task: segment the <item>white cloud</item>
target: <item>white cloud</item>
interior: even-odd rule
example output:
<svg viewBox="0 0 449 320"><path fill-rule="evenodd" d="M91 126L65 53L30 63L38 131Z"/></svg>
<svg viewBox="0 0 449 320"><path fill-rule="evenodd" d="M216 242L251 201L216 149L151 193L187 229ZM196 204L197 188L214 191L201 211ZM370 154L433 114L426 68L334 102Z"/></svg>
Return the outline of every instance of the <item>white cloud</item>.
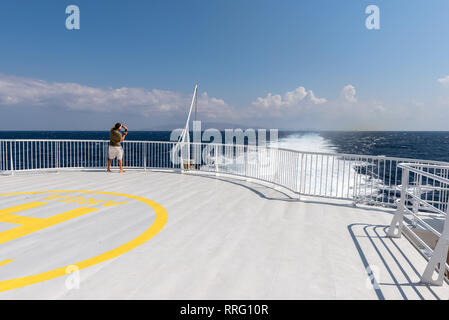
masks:
<svg viewBox="0 0 449 320"><path fill-rule="evenodd" d="M190 104L191 97L172 91L154 89L150 90L142 88L131 88L125 87L113 89L113 88L104 89L87 86L75 83L68 83L48 82L36 79L6 75L0 73L0 106L10 106L17 105L30 107L53 106L69 110L81 110L98 112L111 111L121 111L141 115L146 117L155 114L167 114L186 111ZM222 100L208 96L206 92L199 97L199 106L205 113L205 117L230 112L230 107Z"/></svg>
<svg viewBox="0 0 449 320"><path fill-rule="evenodd" d="M382 105L375 105L374 107L374 111L381 113L383 113L387 112L387 109Z"/></svg>
<svg viewBox="0 0 449 320"><path fill-rule="evenodd" d="M344 100L345 100L348 102L353 103L357 102L357 98L355 97L356 93L355 87L353 85L347 84L342 90L341 94Z"/></svg>
<svg viewBox="0 0 449 320"><path fill-rule="evenodd" d="M214 97L203 91L198 98L198 118L205 121L226 122L256 126L303 129L308 128L331 129L391 129L422 128L423 118L429 125L440 121L439 128L443 126L445 117L434 118L434 114L448 115L447 100L435 102L433 109L439 112L428 112L427 103L422 102L418 105L410 102L399 105L380 100L366 101L358 101L355 87L349 83L340 90L340 97L330 100L315 96L314 92L301 86L294 90L279 94L268 93L265 97L254 99L251 106L238 108L229 105L222 99ZM51 108L44 110L45 107L60 108L65 110L101 112L123 112L134 116L136 122L143 126L150 122L157 124L161 121L182 123L186 118L192 95L167 90L121 87L123 88L98 88L75 83L51 82L30 78L11 76L0 73L0 107L36 108L45 112L53 112ZM410 119L399 127L396 120L404 114L410 114ZM449 76L438 80L441 84L449 83Z"/></svg>
<svg viewBox="0 0 449 320"><path fill-rule="evenodd" d="M258 97L256 101L251 103L255 106L264 109L273 109L277 111L292 109L301 109L302 107L324 103L327 101L325 98L317 98L314 94L312 90L307 90L301 86L294 90L286 92L283 97L278 94L274 95L269 92L265 98Z"/></svg>
<svg viewBox="0 0 449 320"><path fill-rule="evenodd" d="M225 120L236 119L238 111L228 105L224 100L211 97L206 93L208 92L204 92L198 96L198 112L200 113L202 118L213 119L219 119L220 121Z"/></svg>
<svg viewBox="0 0 449 320"><path fill-rule="evenodd" d="M449 74L448 76L441 78L440 78L437 80L440 84L445 85L449 85Z"/></svg>

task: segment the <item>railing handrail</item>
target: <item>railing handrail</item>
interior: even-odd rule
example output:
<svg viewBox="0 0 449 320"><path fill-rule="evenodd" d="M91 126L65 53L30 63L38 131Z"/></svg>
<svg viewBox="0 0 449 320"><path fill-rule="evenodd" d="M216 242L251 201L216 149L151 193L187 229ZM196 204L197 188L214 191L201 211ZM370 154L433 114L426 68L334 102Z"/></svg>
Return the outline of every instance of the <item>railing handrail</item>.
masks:
<svg viewBox="0 0 449 320"><path fill-rule="evenodd" d="M445 273L449 268L447 261L449 242L449 224L448 215L449 205L445 199L443 194L443 199L438 202L446 201L444 211L440 207L436 207L432 204L434 201L427 198L422 199L419 191L429 187L427 183L422 186L423 177L432 180L434 188L436 180L440 185L436 186L444 192L449 192L449 179L435 173L436 170L445 170L438 172L447 176L449 173L449 164L442 165L407 163L402 163L397 166L403 170L402 176L401 199L387 233L391 237L401 237L404 228L409 232L410 236L414 239L424 248L432 253L427 265L421 277L422 283L437 285L442 285ZM438 239L434 249L414 232L413 228L406 225L404 218L404 214L410 214L412 218L412 226L416 227L419 223L424 230L427 230L434 234ZM436 213L439 218L444 218L444 226L441 232L437 231L434 227L422 219L418 213L419 206L423 206L425 209ZM413 183L410 186L410 173L414 173ZM412 209L408 208L407 204L409 202L413 203ZM437 280L433 277L435 270L437 271ZM423 170L425 169L433 169L434 173ZM441 188L442 184L446 188Z"/></svg>
<svg viewBox="0 0 449 320"><path fill-rule="evenodd" d="M381 155L366 155L346 153L335 153L323 152L307 151L297 150L279 147L267 146L250 145L230 144L217 143L195 142L190 142L190 145L208 145L217 146L240 147L263 148L268 149L279 150L304 154L316 155L331 156L352 157L357 158L384 159L388 160L407 161L424 162L423 165L427 163L431 163L437 165L441 164L441 165L445 164L449 167L449 162L440 161L432 160L418 159L410 158L396 157Z"/></svg>
<svg viewBox="0 0 449 320"><path fill-rule="evenodd" d="M402 168L407 164L413 166L409 170L418 170L413 167L421 168L424 166L449 167L449 163L438 161L406 158L396 157L342 153L314 152L295 150L267 145L260 146L248 144L247 145L199 142L184 142L180 144L174 141L126 140L123 143L124 147L142 144L143 151L149 149L153 145L161 147L167 145L165 152L172 146L170 152L174 153L179 145L181 145L182 149L186 148L190 155L190 148L201 147L206 146L210 148L224 148L218 153L236 150L240 150L235 156L237 161L237 156L244 154L253 152L274 150L278 156L280 152L289 157L297 157L301 159L295 161L305 162L305 165L294 169L299 172L285 171L283 175L295 174L296 181L286 180L282 180L288 182L283 184L280 180L266 179L264 176L259 174L255 176L244 172L234 172L235 175L247 177L266 182L271 182L267 180L271 180L272 184L283 186L288 189L295 192L299 195L305 195L322 196L332 198L349 199L358 202L362 201L358 196L367 197L367 193L375 191L382 178L384 179L381 190L388 191L388 198L394 190L399 190L399 186L397 183L398 168ZM0 139L0 143L7 144L23 144L30 143L36 145L36 149L40 144L51 143L61 143L66 144L65 149L57 147L58 152L62 152L67 156L69 146L73 143L89 148L98 144L104 148L109 142L109 140L69 139ZM314 177L314 181L310 180L311 175L316 173L309 172L313 169L317 169L318 159L322 160L328 157L335 161L343 164L343 168L337 168L336 179L343 179L343 184L346 178L346 185L340 185L338 180L335 195L332 195L333 190L326 191L328 181L326 176L323 186L322 176ZM57 157L58 168L59 166L59 161L63 162L63 168L78 168L86 164L85 157L81 160L77 158L73 161L63 161L65 160L56 155L56 150L46 149L49 156ZM11 158L10 171L27 170L29 167L20 166L20 149L27 148L26 144L22 146L18 145L14 149L19 149L18 158L19 166L14 166L16 159L11 159L17 155L11 153L12 146L5 158ZM369 174L373 180L368 187L361 187L360 181L356 181L356 176ZM385 181L386 167L388 164L391 176L391 171L392 165L397 165L394 175L393 180ZM345 163L354 166L361 166L365 172L359 171L347 174L352 169L348 168L345 175ZM139 166L139 161L135 161L132 167L146 167L146 158L144 158ZM185 161L189 161L181 151L181 170L183 170ZM28 169L38 170L52 169L53 167L45 165L37 168L34 167ZM384 166L383 171L376 173L374 168L378 169L379 166ZM330 178L330 188L333 188L333 177ZM95 164L88 163L88 165L99 167L98 162ZM22 149L23 161L28 154L25 154ZM8 166L4 161L3 172ZM360 188L357 190L349 192L351 188ZM330 167L328 166L325 174L328 175ZM324 172L321 168L319 173L323 176ZM314 182L313 191L310 183ZM321 191L324 186L324 193ZM143 147L143 145L148 145L148 147ZM382 205L384 205L384 200L382 200ZM431 176L431 178L440 178ZM374 202L380 202L375 199ZM316 182L319 177L320 181ZM354 179L351 183L350 179ZM332 163L332 170L334 170Z"/></svg>
<svg viewBox="0 0 449 320"><path fill-rule="evenodd" d="M439 165L414 164L406 163L402 163L398 165L401 169L406 169L410 171L421 175L449 185L449 179L430 173L425 171L421 169L415 168L415 166L418 166L422 168L426 168L443 169L449 170L449 164L445 166Z"/></svg>
<svg viewBox="0 0 449 320"><path fill-rule="evenodd" d="M96 139L43 139L0 139L0 142L4 141L7 142L92 142L105 143L109 143L109 139L100 140ZM125 140L120 143L158 143L175 144L178 142L174 141L163 141L141 140Z"/></svg>
<svg viewBox="0 0 449 320"><path fill-rule="evenodd" d="M233 144L198 142L181 142L182 144L199 145L206 145L226 147L254 148L258 148L284 151L302 154L315 155L345 157L350 157L363 159L390 160L402 161L409 165L418 166L429 166L430 164L438 166L448 166L449 170L449 162L432 160L409 158L380 155L365 155L361 154L321 152L297 150L267 145L261 145L263 146L248 144L249 145ZM11 142L86 142L109 143L108 139L101 140L97 139L23 139L0 139L0 141ZM169 144L177 144L177 141L164 141L142 140L125 140L121 143L146 143ZM408 161L412 161L416 163L407 162Z"/></svg>

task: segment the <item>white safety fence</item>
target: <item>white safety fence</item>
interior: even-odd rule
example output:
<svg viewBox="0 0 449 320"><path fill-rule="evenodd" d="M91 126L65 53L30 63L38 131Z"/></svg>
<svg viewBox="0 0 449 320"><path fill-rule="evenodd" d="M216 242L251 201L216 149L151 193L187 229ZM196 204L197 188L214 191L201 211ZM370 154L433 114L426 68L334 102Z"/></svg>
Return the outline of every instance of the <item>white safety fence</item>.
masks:
<svg viewBox="0 0 449 320"><path fill-rule="evenodd" d="M405 228L408 232L407 233L418 246L429 261L421 279L423 283L438 285L442 285L445 276L445 272L449 272L449 267L447 261L449 246L449 220L447 219L449 187L449 164L445 165L427 165L408 163L404 163L399 165L402 170L401 198L394 217L387 234L391 237L400 237ZM430 243L425 241L422 235L426 233L431 235L425 238L435 240L436 243Z"/></svg>
<svg viewBox="0 0 449 320"><path fill-rule="evenodd" d="M370 156L346 154L303 152L285 149L268 147L198 143L189 143L182 146L182 154L184 169L205 171L230 174L262 181L286 188L298 195L302 195L351 200L360 203L395 207L400 195L401 171L398 165L405 162L425 165L430 164L440 165L445 163L432 161L378 156ZM436 205L441 205L435 197L430 200Z"/></svg>
<svg viewBox="0 0 449 320"><path fill-rule="evenodd" d="M129 169L141 169L158 168L197 172L210 172L228 174L265 182L288 189L299 196L303 195L351 200L360 203L395 207L400 194L401 172L399 164L404 162L425 165L446 165L440 162L399 158L345 154L304 152L279 148L248 145L231 145L203 143L141 141L126 141L122 143L124 151L123 166ZM39 170L88 169L103 169L107 162L109 141L101 140L0 140L0 172L9 173ZM432 192L438 189L437 185L428 185L426 190L431 197L428 201L437 207L444 205ZM116 165L115 159L112 165Z"/></svg>
<svg viewBox="0 0 449 320"><path fill-rule="evenodd" d="M11 173L25 171L45 170L56 169L60 170L65 169L104 169L107 163L109 141L101 140L0 140L0 172L7 172ZM127 141L122 143L124 154L123 159L124 167L130 169L164 168L171 169L180 168L171 161L171 151L176 143L170 142ZM111 165L117 165L116 160Z"/></svg>

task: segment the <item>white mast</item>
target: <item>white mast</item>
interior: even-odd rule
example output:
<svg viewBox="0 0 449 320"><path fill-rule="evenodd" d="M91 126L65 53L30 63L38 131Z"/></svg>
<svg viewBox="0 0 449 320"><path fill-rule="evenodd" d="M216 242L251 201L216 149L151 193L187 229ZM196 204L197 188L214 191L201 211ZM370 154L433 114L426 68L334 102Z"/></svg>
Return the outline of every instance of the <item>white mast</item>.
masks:
<svg viewBox="0 0 449 320"><path fill-rule="evenodd" d="M181 146L181 169L183 169L183 158L187 158L187 160L190 165L190 130L189 128L190 120L193 108L196 106L197 98L197 91L198 85L195 85L192 99L188 115L186 122L185 127L182 132L175 147L171 150L173 150L173 155L178 151L178 147ZM184 157L183 152L183 148L185 143L187 143L186 157Z"/></svg>
<svg viewBox="0 0 449 320"><path fill-rule="evenodd" d="M187 141L190 142L190 138L189 127L191 115L193 109L196 104L197 96L197 91L198 85L196 85L195 84L194 91L190 107L188 116L185 127L181 136L181 142L185 142L186 137L187 139Z"/></svg>

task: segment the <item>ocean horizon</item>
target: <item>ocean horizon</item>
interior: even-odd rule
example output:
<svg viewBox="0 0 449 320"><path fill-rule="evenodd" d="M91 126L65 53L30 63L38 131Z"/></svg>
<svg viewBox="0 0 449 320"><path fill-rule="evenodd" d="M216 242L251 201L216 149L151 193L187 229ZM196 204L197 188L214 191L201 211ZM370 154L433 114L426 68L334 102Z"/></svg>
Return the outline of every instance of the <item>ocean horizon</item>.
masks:
<svg viewBox="0 0 449 320"><path fill-rule="evenodd" d="M370 155L380 155L394 157L443 161L449 161L449 131L318 131L278 131L279 147L300 151ZM18 130L12 131L0 130L0 139L69 139L92 140L109 140L109 130L76 131L70 130L65 131L49 130ZM161 141L170 141L170 131L134 131L130 130L126 140Z"/></svg>

